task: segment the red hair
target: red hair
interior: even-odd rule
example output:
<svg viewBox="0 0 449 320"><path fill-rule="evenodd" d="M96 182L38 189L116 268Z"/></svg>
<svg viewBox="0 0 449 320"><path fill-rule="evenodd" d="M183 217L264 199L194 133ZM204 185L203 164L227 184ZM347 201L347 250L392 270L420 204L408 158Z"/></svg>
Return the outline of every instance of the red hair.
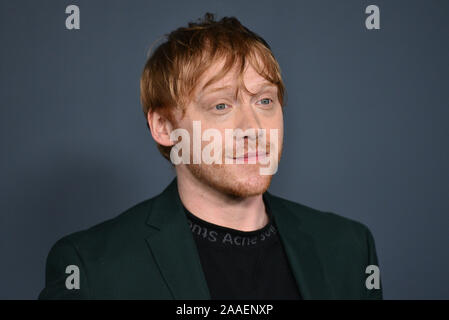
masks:
<svg viewBox="0 0 449 320"><path fill-rule="evenodd" d="M158 46L148 59L143 70L140 81L141 99L142 108L146 118L148 113L156 110L173 123L174 121L171 111L175 108L179 108L184 112L186 106L190 101L200 78L209 67L217 60L224 59L224 65L221 72L217 74L206 83L205 87L224 77L235 65L239 71L239 82L243 84L242 78L246 62L250 64L259 74L278 88L278 98L281 106L285 106L284 99L285 88L281 76L280 68L267 42L258 35L245 27L234 17L225 17L215 22L213 13L207 13L197 22L190 22L187 27L181 27L165 35L166 41ZM166 159L169 159L171 147L163 146L158 144L158 149Z"/></svg>

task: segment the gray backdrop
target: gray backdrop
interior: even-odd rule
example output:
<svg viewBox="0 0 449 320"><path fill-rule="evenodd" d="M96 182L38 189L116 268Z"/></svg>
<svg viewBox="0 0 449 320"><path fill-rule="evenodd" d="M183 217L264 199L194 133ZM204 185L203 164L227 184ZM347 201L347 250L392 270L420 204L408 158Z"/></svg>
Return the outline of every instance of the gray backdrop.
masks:
<svg viewBox="0 0 449 320"><path fill-rule="evenodd" d="M135 204L159 193L175 175L169 163L160 156L147 129L139 100L139 79L149 45L160 36L210 11L222 16L235 16L245 25L265 38L272 48L281 66L288 93L288 104L285 110L285 152L270 191L275 194L321 210L331 211L367 224L375 237L386 299L449 299L448 214L448 118L448 67L449 1L229 1L80 1L22 1L0 0L1 87L0 184L0 299L35 299L44 285L45 259L52 244L61 237L113 217ZM81 30L67 30L65 9L68 4L78 4L81 15ZM366 30L364 9L372 3L380 7L380 30Z"/></svg>

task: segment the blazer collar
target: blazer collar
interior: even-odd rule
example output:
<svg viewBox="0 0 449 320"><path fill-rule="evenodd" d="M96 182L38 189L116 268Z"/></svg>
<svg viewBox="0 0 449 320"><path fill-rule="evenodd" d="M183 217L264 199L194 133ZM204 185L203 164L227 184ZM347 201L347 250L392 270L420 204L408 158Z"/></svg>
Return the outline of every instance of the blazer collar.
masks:
<svg viewBox="0 0 449 320"><path fill-rule="evenodd" d="M206 300L210 299L210 294L193 237L189 228L188 222L183 210L183 206L178 193L177 182L176 177L162 193L155 198L149 214L146 223L153 228L153 232L146 240L156 261L162 275L174 299L183 300L195 300L197 299Z"/></svg>
<svg viewBox="0 0 449 320"><path fill-rule="evenodd" d="M325 274L322 262L318 254L313 236L308 233L303 224L300 217L300 212L294 212L284 204L286 200L283 200L274 196L267 191L263 196L268 210L271 210L272 215L289 262L294 276L302 297L304 299L324 300L333 298L333 293Z"/></svg>
<svg viewBox="0 0 449 320"><path fill-rule="evenodd" d="M211 299L210 294L201 264L198 252L185 215L178 191L176 177L167 188L155 198L146 222L153 230L146 240L163 277L174 299ZM267 208L272 214L293 273L303 299L328 299L332 297L331 291L325 276L323 268L315 247L313 237L303 230L300 218L282 203L280 199L266 192L263 196Z"/></svg>

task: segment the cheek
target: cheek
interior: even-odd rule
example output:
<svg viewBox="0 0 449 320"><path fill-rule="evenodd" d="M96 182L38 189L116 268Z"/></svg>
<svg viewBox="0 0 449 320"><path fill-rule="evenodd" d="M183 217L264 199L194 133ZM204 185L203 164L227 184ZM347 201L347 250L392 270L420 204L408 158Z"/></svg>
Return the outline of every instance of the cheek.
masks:
<svg viewBox="0 0 449 320"><path fill-rule="evenodd" d="M284 126L283 112L281 108L276 120L278 131L279 129L279 137L282 141L283 136Z"/></svg>
<svg viewBox="0 0 449 320"><path fill-rule="evenodd" d="M282 112L276 112L276 113L270 116L265 119L263 127L267 129L267 130L272 129L277 129L280 135L282 133L284 124L283 121L283 116Z"/></svg>
<svg viewBox="0 0 449 320"><path fill-rule="evenodd" d="M283 116L282 111L275 115L271 118L268 125L269 129L268 131L267 129L267 133L274 129L275 131L276 129L277 137L277 141L278 145L281 145L283 140L284 127L283 120ZM271 133L270 135L270 141L271 139Z"/></svg>

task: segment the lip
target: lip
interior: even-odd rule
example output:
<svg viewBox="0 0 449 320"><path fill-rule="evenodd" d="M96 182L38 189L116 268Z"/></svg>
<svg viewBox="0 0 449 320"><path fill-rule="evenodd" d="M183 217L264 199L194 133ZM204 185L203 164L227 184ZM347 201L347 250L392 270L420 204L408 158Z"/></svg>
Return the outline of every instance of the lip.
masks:
<svg viewBox="0 0 449 320"><path fill-rule="evenodd" d="M269 153L267 152L249 152L251 153L246 153L241 157L234 157L231 159L236 160L244 160L244 162L248 162L250 160L255 159L257 162L257 160L265 158L269 156Z"/></svg>

